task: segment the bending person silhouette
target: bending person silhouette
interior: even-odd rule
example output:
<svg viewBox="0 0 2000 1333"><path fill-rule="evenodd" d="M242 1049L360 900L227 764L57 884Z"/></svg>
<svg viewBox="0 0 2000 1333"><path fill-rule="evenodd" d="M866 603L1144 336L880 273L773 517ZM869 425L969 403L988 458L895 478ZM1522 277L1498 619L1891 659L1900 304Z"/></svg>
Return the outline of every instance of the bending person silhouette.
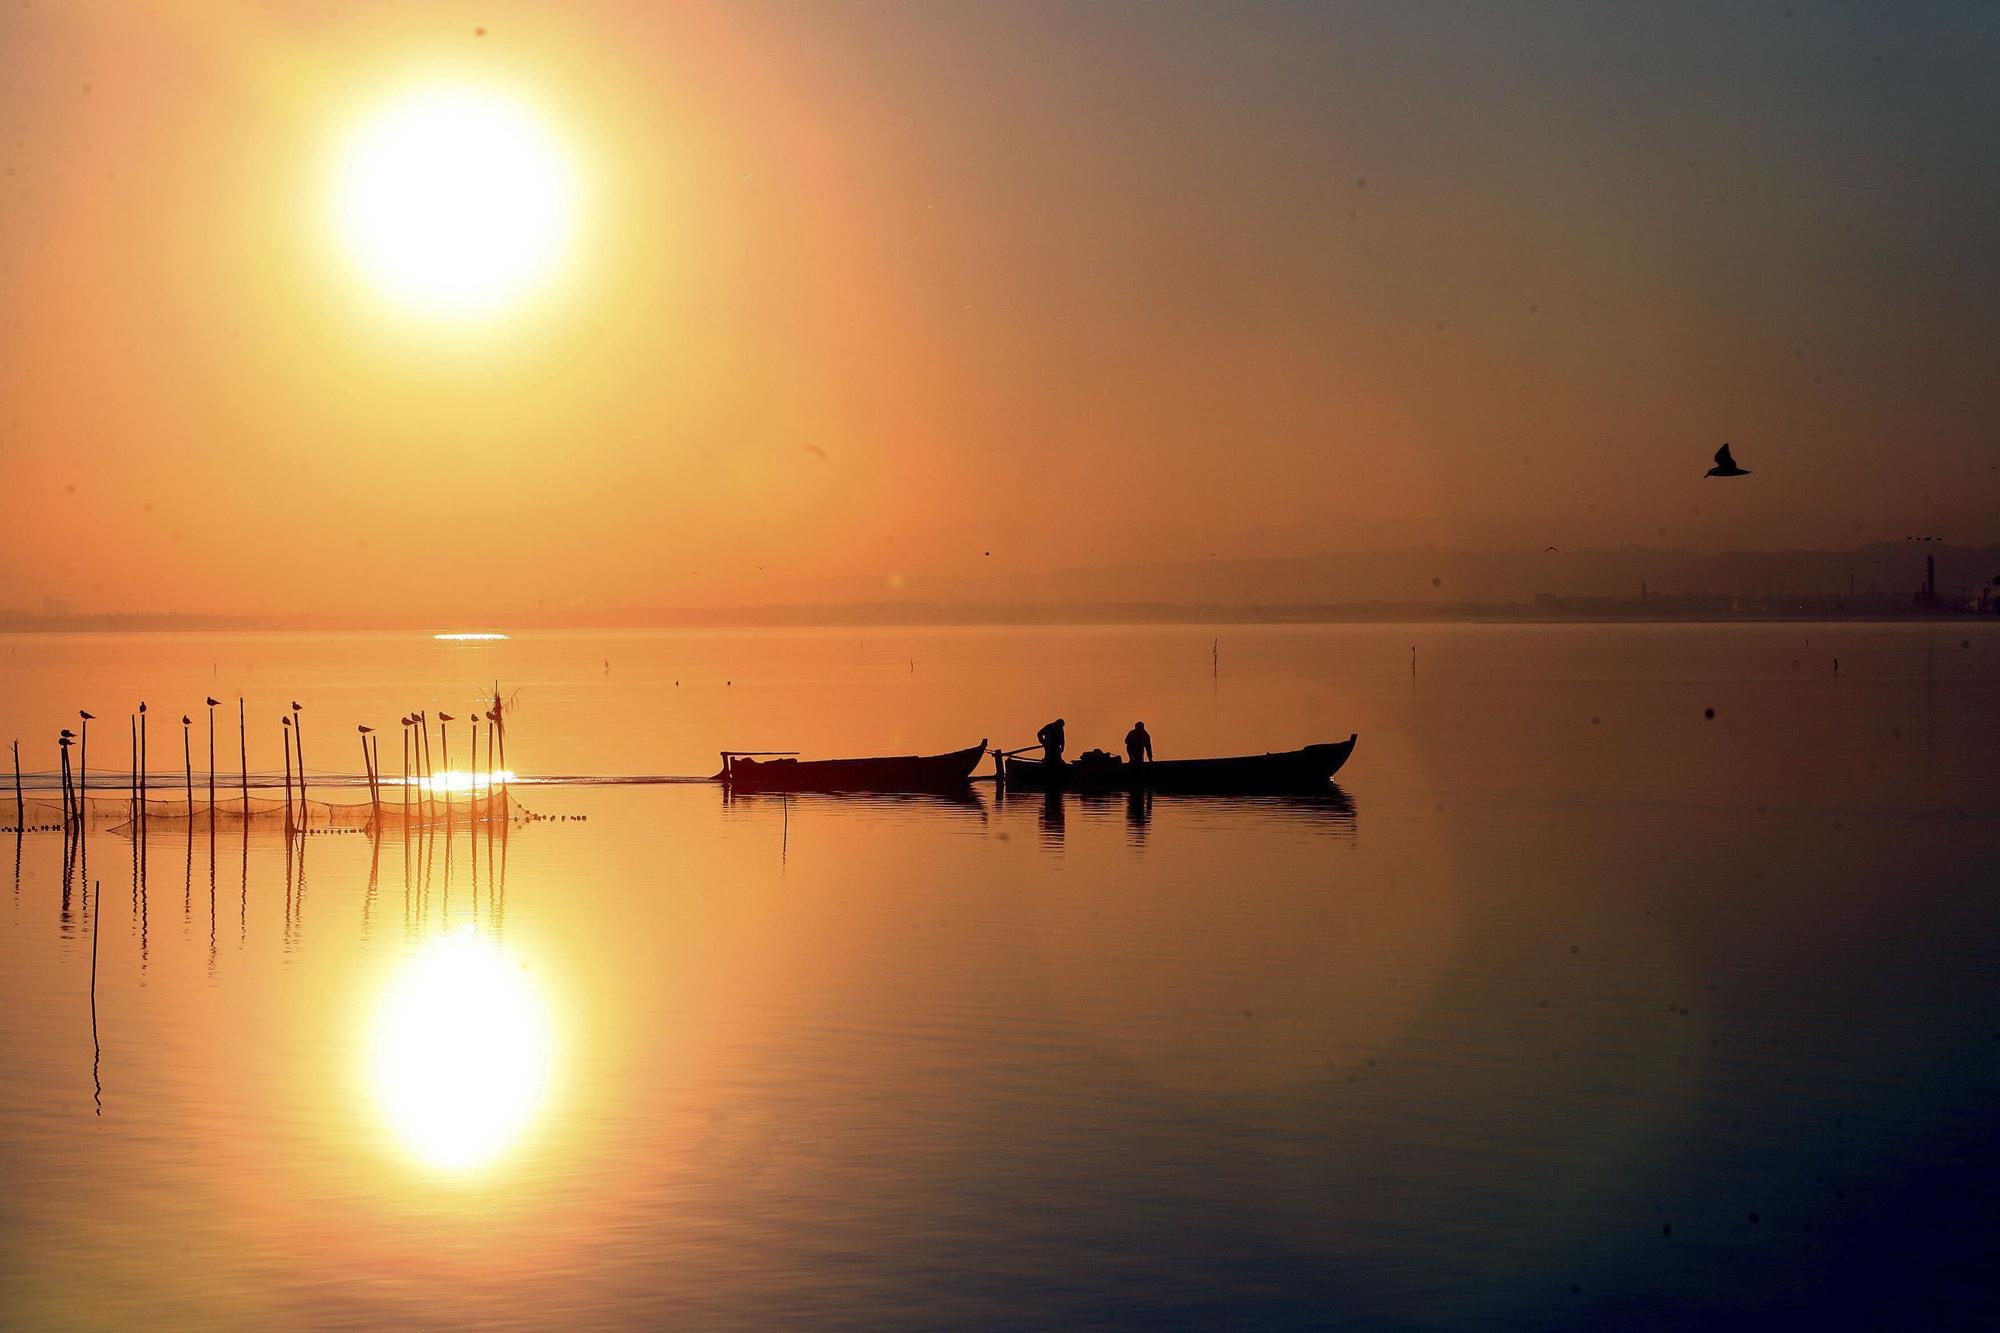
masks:
<svg viewBox="0 0 2000 1333"><path fill-rule="evenodd" d="M1152 759L1152 739L1143 722L1138 721L1125 737L1125 747L1129 763L1135 766L1145 763L1150 763Z"/></svg>
<svg viewBox="0 0 2000 1333"><path fill-rule="evenodd" d="M1064 719L1058 718L1038 730L1037 741L1043 747L1045 762L1052 766L1061 766L1064 762L1063 755L1066 743Z"/></svg>

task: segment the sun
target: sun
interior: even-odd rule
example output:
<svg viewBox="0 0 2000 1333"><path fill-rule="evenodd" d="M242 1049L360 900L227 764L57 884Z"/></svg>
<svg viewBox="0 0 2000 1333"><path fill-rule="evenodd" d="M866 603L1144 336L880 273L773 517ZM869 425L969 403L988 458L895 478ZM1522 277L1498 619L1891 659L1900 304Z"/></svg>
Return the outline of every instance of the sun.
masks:
<svg viewBox="0 0 2000 1333"><path fill-rule="evenodd" d="M377 1011L371 1045L374 1094L389 1124L408 1149L430 1165L449 1171L470 1170L494 1159L525 1130L541 1101L550 1066L551 1040L545 1005L522 967L489 939L466 927L431 939L396 978Z"/></svg>
<svg viewBox="0 0 2000 1333"><path fill-rule="evenodd" d="M562 258L572 227L573 189L568 163L557 139L527 106L492 89L445 85L407 92L381 107L356 130L340 163L337 190L338 232L355 266L388 298L413 311L451 320L495 315L548 281Z"/></svg>

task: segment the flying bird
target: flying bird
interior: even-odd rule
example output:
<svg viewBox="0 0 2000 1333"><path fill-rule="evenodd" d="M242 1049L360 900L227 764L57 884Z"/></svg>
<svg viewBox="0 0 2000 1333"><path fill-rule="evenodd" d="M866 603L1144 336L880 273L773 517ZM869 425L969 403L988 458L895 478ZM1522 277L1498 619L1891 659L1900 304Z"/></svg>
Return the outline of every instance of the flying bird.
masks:
<svg viewBox="0 0 2000 1333"><path fill-rule="evenodd" d="M828 458L827 452L823 447L813 444L808 444L803 447L804 451L814 455L824 461Z"/></svg>
<svg viewBox="0 0 2000 1333"><path fill-rule="evenodd" d="M1555 546L1551 545L1545 547L1545 553L1559 553L1559 549Z"/></svg>
<svg viewBox="0 0 2000 1333"><path fill-rule="evenodd" d="M1715 455L1716 466L1709 469L1705 475L1712 477L1736 477L1750 474L1749 470L1740 468L1732 457L1729 445L1726 442Z"/></svg>

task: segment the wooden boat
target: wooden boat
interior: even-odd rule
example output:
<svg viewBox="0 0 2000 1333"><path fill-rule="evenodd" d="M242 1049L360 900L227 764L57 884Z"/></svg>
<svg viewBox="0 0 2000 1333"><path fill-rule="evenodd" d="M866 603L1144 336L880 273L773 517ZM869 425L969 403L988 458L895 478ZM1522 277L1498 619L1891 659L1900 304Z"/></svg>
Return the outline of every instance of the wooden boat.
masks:
<svg viewBox="0 0 2000 1333"><path fill-rule="evenodd" d="M1323 788L1351 755L1358 737L1352 734L1345 742L1307 746L1298 750L1250 756L1162 761L1133 765L1113 757L1079 761L1054 767L1037 758L1010 756L1005 759L1004 776L1008 786L1079 791L1136 790L1209 794L1299 792Z"/></svg>
<svg viewBox="0 0 2000 1333"><path fill-rule="evenodd" d="M735 752L723 752L723 768L714 778L738 791L877 791L944 791L963 786L986 753L985 739L960 751L930 756L904 756L805 761L792 756L763 757Z"/></svg>

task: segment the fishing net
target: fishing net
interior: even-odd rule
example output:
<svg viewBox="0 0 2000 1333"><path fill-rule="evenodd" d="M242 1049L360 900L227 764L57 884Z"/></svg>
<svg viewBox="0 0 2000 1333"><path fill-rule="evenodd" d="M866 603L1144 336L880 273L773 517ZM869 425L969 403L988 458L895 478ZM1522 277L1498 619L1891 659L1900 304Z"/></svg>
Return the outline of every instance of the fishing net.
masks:
<svg viewBox="0 0 2000 1333"><path fill-rule="evenodd" d="M144 823L215 822L222 825L269 825L306 830L363 830L461 823L526 822L536 818L502 789L492 791L412 794L408 802L386 796L378 806L368 802L337 802L236 795L210 802L201 797L146 796L143 800L128 795L83 797L79 816L89 828L131 833ZM14 809L0 803L0 832L51 831L65 827L65 803L60 797L25 797L16 822Z"/></svg>

